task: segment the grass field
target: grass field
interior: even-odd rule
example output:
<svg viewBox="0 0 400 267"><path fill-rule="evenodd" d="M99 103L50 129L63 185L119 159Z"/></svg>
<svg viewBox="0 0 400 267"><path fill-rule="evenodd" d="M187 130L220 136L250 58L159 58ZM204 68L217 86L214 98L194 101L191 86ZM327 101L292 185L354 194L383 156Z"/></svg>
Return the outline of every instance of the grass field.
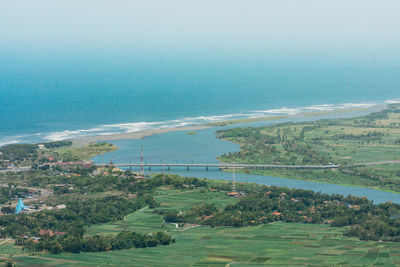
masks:
<svg viewBox="0 0 400 267"><path fill-rule="evenodd" d="M19 266L40 265L67 266L187 266L228 266L295 265L328 266L337 265L360 266L393 266L400 265L400 243L362 242L342 236L345 228L336 228L325 225L278 223L242 228L197 226L185 228L178 228L173 224L165 224L160 215L153 213L151 209L146 208L127 216L124 220L107 224L93 226L88 230L88 234L107 233L115 233L125 230L140 232L150 232L162 229L171 233L176 240L174 244L152 248L123 250L108 252L52 255L46 254L33 256L20 255L13 258L18 261ZM157 199L162 202L159 208L166 209L185 210L200 202L213 202L221 207L237 200L225 196L225 192L212 192L199 189L182 191L165 189L158 194Z"/></svg>
<svg viewBox="0 0 400 267"><path fill-rule="evenodd" d="M65 147L51 150L54 154L55 152L58 158L68 161L89 160L95 156L110 152L119 149L116 146L108 143L91 143L80 146Z"/></svg>

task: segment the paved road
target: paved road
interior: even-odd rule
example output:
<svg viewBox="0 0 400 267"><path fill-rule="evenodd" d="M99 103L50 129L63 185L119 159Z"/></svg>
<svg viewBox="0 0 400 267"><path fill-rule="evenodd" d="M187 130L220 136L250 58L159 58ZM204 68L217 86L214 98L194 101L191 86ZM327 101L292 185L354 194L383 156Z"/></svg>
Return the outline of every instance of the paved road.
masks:
<svg viewBox="0 0 400 267"><path fill-rule="evenodd" d="M400 163L400 160L393 160L391 161L387 161L373 162L361 163L357 163L349 165L350 166L363 166L374 165L391 164L396 164Z"/></svg>
<svg viewBox="0 0 400 267"><path fill-rule="evenodd" d="M18 167L10 169L0 170L0 173L13 172L25 171L29 171L31 168L31 166L28 166L24 167Z"/></svg>

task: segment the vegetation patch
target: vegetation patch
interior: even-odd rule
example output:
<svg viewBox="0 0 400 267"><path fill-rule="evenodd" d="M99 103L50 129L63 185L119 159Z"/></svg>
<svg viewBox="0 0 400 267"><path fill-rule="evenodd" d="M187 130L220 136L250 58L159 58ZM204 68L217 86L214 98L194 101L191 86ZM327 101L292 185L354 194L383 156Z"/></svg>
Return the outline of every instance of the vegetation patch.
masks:
<svg viewBox="0 0 400 267"><path fill-rule="evenodd" d="M108 143L90 143L85 145L76 147L71 147L56 149L54 152L58 155L56 156L64 161L70 161L89 160L95 156L113 151L118 149L116 146Z"/></svg>

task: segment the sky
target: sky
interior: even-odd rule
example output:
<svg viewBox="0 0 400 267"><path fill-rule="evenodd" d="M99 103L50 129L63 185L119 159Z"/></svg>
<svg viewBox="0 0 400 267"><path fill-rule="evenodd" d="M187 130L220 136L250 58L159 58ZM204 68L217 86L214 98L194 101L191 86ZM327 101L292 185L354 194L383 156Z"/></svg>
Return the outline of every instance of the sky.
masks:
<svg viewBox="0 0 400 267"><path fill-rule="evenodd" d="M350 57L368 60L391 60L400 58L398 48L400 44L400 0L377 0L281 0L277 1L263 0L139 0L34 0L2 0L0 6L0 56L8 59L28 61L43 57L68 59L102 55L119 58L140 57L178 57L183 55L202 58L225 57L250 58L254 59L273 56L287 58L318 56L335 59Z"/></svg>

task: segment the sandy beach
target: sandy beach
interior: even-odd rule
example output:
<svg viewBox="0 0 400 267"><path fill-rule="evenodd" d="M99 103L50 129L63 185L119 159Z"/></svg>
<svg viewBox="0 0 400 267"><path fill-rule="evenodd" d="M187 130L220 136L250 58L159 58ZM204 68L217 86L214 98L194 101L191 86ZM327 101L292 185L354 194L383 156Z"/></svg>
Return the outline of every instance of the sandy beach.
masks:
<svg viewBox="0 0 400 267"><path fill-rule="evenodd" d="M171 128L159 129L154 129L135 132L129 133L121 133L106 135L102 135L82 137L70 139L73 142L78 145L93 142L109 141L122 140L141 139L147 136L150 136L154 134L160 134L169 132L182 131L194 131L206 129L213 127L208 125L197 125L193 126L188 126Z"/></svg>

